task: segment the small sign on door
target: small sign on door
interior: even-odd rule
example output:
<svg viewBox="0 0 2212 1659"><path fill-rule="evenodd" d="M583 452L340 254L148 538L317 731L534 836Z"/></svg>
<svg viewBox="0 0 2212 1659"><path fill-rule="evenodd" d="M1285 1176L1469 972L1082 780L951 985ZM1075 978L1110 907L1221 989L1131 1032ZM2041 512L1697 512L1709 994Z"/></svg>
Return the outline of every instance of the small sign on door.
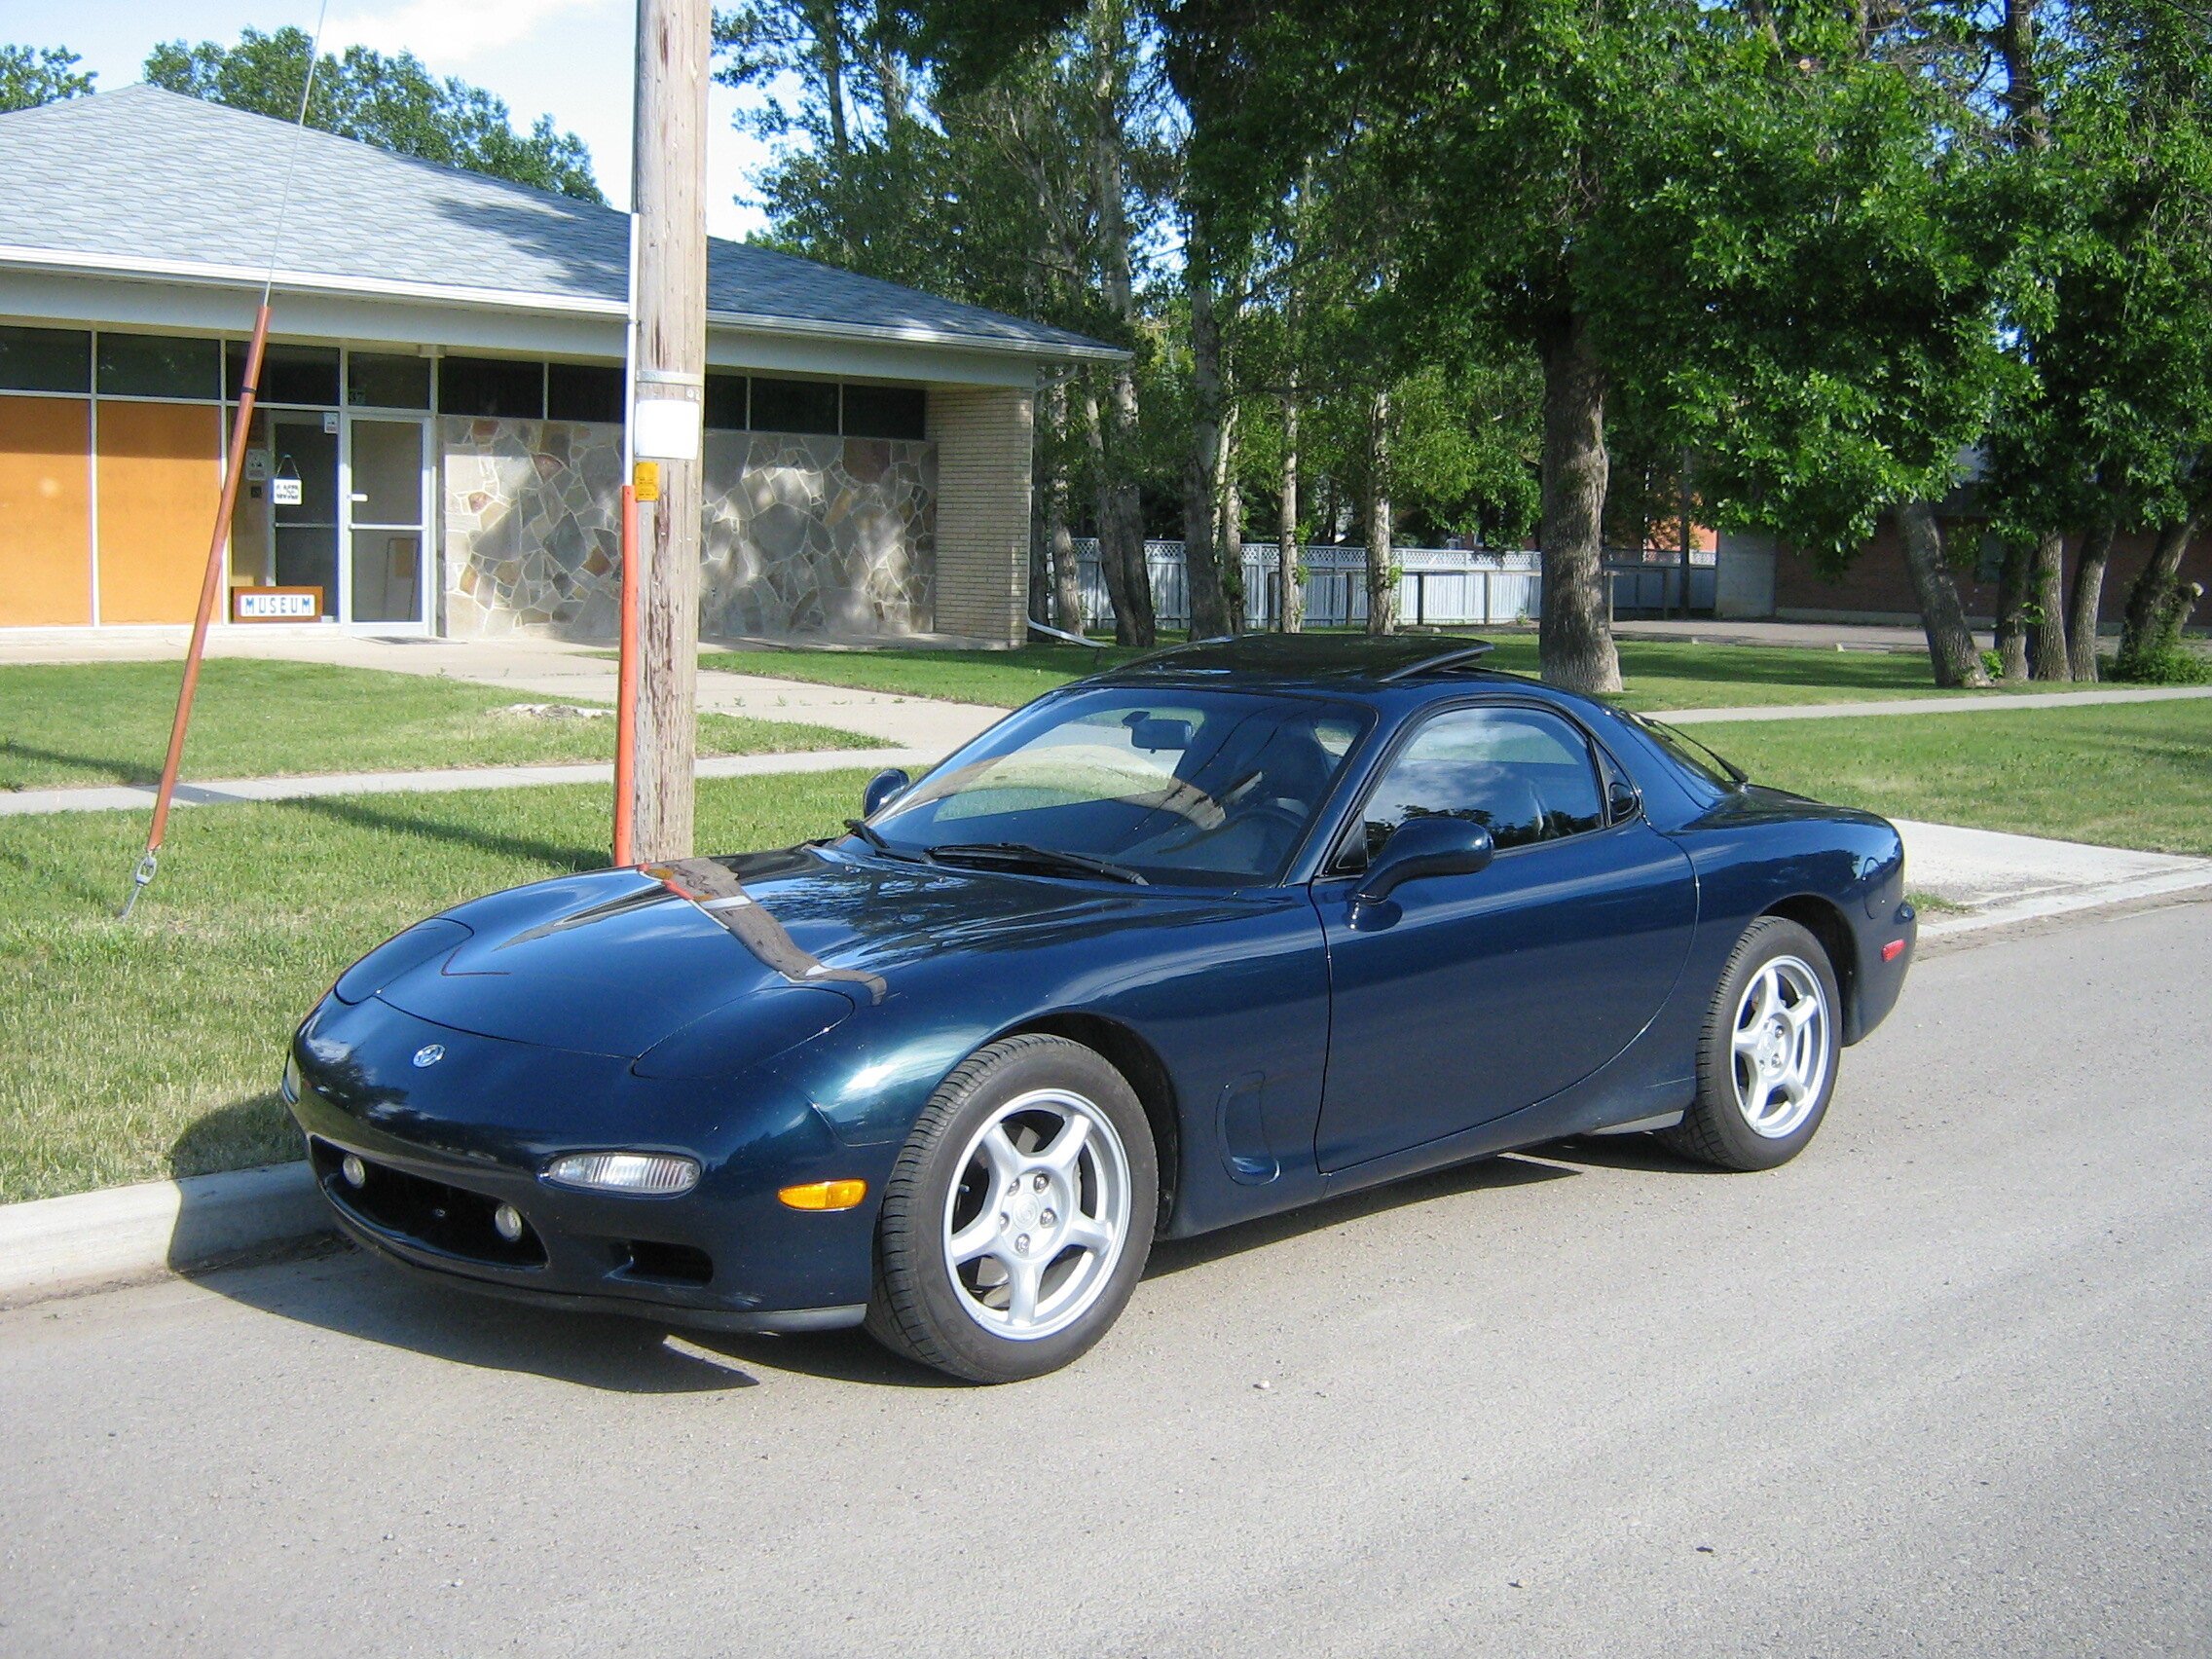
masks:
<svg viewBox="0 0 2212 1659"><path fill-rule="evenodd" d="M296 477L279 477L272 480L270 484L272 503L277 506L300 506L304 498L302 480Z"/></svg>
<svg viewBox="0 0 2212 1659"><path fill-rule="evenodd" d="M250 586L232 588L232 620L238 622L313 621L321 617L323 590L317 586Z"/></svg>

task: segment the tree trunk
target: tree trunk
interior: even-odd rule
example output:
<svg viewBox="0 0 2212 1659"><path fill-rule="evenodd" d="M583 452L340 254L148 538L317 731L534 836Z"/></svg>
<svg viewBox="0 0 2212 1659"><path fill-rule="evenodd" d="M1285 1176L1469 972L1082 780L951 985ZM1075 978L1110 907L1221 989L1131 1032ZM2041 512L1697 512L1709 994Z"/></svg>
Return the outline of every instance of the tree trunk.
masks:
<svg viewBox="0 0 2212 1659"><path fill-rule="evenodd" d="M1237 405L1231 391L1224 413L1216 471L1219 517L1215 540L1222 576L1223 599L1232 635L1244 632L1246 593L1243 575L1243 504L1236 463Z"/></svg>
<svg viewBox="0 0 2212 1659"><path fill-rule="evenodd" d="M1995 647L2000 656L2002 677L2009 682L2025 682L2030 678L2027 612L2031 553L2026 545L2009 541L2005 546L2001 568L1995 623Z"/></svg>
<svg viewBox="0 0 2212 1659"><path fill-rule="evenodd" d="M2035 613L2031 630L2030 645L2033 679L2040 681L2066 682L2072 678L2065 623L2064 547L2062 532L2046 529L2038 535L2033 564L2033 604Z"/></svg>
<svg viewBox="0 0 2212 1659"><path fill-rule="evenodd" d="M1091 456L1093 476L1097 481L1096 500L1101 574L1114 614L1117 643L1134 645L1133 628L1137 606L1129 592L1126 562L1118 555L1118 544L1109 526L1118 505L1110 479L1110 463L1106 446L1105 420L1095 391L1087 380L1083 396L1083 412L1087 442Z"/></svg>
<svg viewBox="0 0 2212 1659"><path fill-rule="evenodd" d="M2131 585L2123 618L2120 655L2129 658L2150 646L2156 638L2166 599L2176 583L2185 555L2201 523L2200 514L2193 512L2184 519L2160 526L2151 559Z"/></svg>
<svg viewBox="0 0 2212 1659"><path fill-rule="evenodd" d="M1299 487L1299 405L1295 387L1282 397L1283 448L1277 521L1278 577L1278 630L1291 635L1303 631L1303 591L1299 576L1298 498Z"/></svg>
<svg viewBox="0 0 2212 1659"><path fill-rule="evenodd" d="M1396 581L1392 571L1390 472L1390 395L1386 389L1375 392L1371 400L1368 438L1368 488L1366 507L1366 588L1368 603L1367 632L1371 635L1386 635L1395 631Z"/></svg>
<svg viewBox="0 0 2212 1659"><path fill-rule="evenodd" d="M1052 625L1067 633L1083 632L1080 571L1069 525L1070 487L1066 444L1067 393L1065 380L1053 379L1045 395L1048 450L1045 496L1045 536L1051 585Z"/></svg>
<svg viewBox="0 0 2212 1659"><path fill-rule="evenodd" d="M1103 297L1133 342L1139 320L1133 299L1130 241L1126 220L1122 98L1128 44L1125 9L1116 0L1097 0L1090 9L1091 83L1091 171ZM1099 520L1102 566L1118 569L1121 580L1115 597L1117 641L1123 645L1153 646L1157 631L1145 552L1141 500L1132 470L1138 428L1138 395L1130 363L1116 365L1109 389L1110 431L1100 430Z"/></svg>
<svg viewBox="0 0 2212 1659"><path fill-rule="evenodd" d="M2101 595L2116 527L2111 513L2099 512L2083 531L2068 608L2067 638L2073 680L2092 683L2099 679L2097 645L2101 608Z"/></svg>
<svg viewBox="0 0 2212 1659"><path fill-rule="evenodd" d="M1221 570L1216 551L1217 480L1222 439L1221 343L1213 292L1212 271L1203 226L1194 217L1189 230L1185 266L1192 370L1192 418L1184 470L1185 567L1188 590L1190 638L1215 639L1231 632Z"/></svg>
<svg viewBox="0 0 2212 1659"><path fill-rule="evenodd" d="M1569 318L1547 332L1538 347L1544 374L1544 432L1540 478L1542 587L1539 637L1540 673L1545 682L1587 693L1617 692L1621 686L1603 567L1603 519L1609 464L1604 437L1604 371L1590 347L1581 318Z"/></svg>
<svg viewBox="0 0 2212 1659"><path fill-rule="evenodd" d="M1941 531L1931 502L1916 500L1902 504L1897 512L1900 543L1921 610L1935 683L1942 687L1987 688L1990 682L1967 621L1943 549Z"/></svg>

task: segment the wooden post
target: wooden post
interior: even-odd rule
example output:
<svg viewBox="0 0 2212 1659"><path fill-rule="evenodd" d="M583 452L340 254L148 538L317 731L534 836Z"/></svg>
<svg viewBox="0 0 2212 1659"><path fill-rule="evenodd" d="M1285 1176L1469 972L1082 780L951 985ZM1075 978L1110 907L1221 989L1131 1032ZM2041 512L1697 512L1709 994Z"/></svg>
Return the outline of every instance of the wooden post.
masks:
<svg viewBox="0 0 2212 1659"><path fill-rule="evenodd" d="M633 200L636 217L636 390L631 414L633 454L659 463L659 497L640 536L639 686L633 728L636 766L633 793L634 856L646 863L687 857L693 852L698 594L702 509L706 281L705 171L710 0L639 0Z"/></svg>
<svg viewBox="0 0 2212 1659"><path fill-rule="evenodd" d="M638 502L633 485L626 482L620 489L621 611L618 624L618 681L612 862L619 867L637 863L634 825L636 791L635 746L639 677L637 626L639 541Z"/></svg>

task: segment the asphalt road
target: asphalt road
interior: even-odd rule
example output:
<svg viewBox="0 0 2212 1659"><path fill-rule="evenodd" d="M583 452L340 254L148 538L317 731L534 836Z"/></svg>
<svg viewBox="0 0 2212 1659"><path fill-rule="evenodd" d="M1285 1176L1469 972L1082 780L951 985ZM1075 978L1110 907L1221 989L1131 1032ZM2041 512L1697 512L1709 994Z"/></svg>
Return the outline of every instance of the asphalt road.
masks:
<svg viewBox="0 0 2212 1659"><path fill-rule="evenodd" d="M0 1651L67 1652L1131 1654L2205 1653L2212 1639L2212 906L2194 903L1962 949L1921 963L1898 1016L1851 1053L1825 1131L1795 1165L1762 1177L1700 1173L1620 1141L1507 1158L1162 1253L1117 1334L1070 1374L999 1391L938 1386L852 1338L698 1343L628 1324L541 1316L424 1289L344 1254L0 1314Z"/></svg>

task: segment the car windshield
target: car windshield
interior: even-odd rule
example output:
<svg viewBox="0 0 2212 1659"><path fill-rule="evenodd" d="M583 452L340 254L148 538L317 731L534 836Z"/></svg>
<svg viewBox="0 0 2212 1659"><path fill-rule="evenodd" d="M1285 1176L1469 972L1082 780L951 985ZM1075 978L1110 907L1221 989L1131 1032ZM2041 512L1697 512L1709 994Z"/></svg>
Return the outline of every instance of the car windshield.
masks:
<svg viewBox="0 0 2212 1659"><path fill-rule="evenodd" d="M1310 827L1352 746L1367 727L1370 716L1355 706L1287 695L1115 687L1074 692L1025 710L880 811L867 826L880 852L943 862L1153 882L1238 885L1277 880Z"/></svg>

